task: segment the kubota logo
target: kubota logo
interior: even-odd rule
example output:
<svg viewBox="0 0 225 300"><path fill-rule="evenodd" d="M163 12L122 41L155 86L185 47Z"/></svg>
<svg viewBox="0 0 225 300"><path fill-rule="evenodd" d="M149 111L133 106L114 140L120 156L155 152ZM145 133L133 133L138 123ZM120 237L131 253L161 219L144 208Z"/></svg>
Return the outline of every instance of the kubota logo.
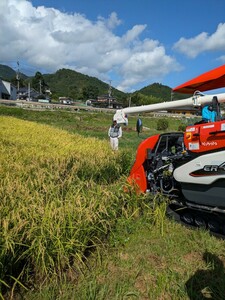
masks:
<svg viewBox="0 0 225 300"><path fill-rule="evenodd" d="M214 142L202 142L202 145L205 146L217 146L217 142L212 141Z"/></svg>
<svg viewBox="0 0 225 300"><path fill-rule="evenodd" d="M195 171L191 173L190 172L190 176L196 177L205 176L221 175L225 175L225 162L224 162L220 165L206 165L201 169Z"/></svg>

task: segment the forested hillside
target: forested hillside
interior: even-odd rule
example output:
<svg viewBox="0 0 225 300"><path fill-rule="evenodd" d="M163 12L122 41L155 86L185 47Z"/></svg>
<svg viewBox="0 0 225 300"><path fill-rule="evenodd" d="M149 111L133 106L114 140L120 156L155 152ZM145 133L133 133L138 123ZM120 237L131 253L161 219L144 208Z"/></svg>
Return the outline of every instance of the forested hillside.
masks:
<svg viewBox="0 0 225 300"><path fill-rule="evenodd" d="M90 98L95 99L101 95L108 94L109 87L109 83L104 82L100 80L95 77L91 77L69 69L59 69L56 73L52 74L44 74L43 77L45 81L48 85L53 93L62 96L67 96L76 99L86 98L86 99ZM112 95L120 100L126 98L126 94L112 87Z"/></svg>
<svg viewBox="0 0 225 300"><path fill-rule="evenodd" d="M5 65L0 65L0 76L1 78L6 80L7 79L11 79L16 76L16 72L11 68Z"/></svg>
<svg viewBox="0 0 225 300"><path fill-rule="evenodd" d="M38 70L34 77L29 77L21 73L20 76L20 87L27 86L29 81L31 83L31 87L36 89L41 79L42 83L42 86L47 87L52 91L52 99L57 99L61 96L69 97L73 99L86 100L90 98L95 99L100 96L108 94L109 87L109 83L101 81L95 77L93 77L68 69L61 69L52 74L41 74ZM116 89L112 85L112 96L116 98L124 106L128 106L128 104L135 105L142 105L167 101L171 101L171 88L159 83L154 83L132 93L125 93ZM5 65L0 65L0 79L11 81L15 86L17 82L16 75L16 71Z"/></svg>
<svg viewBox="0 0 225 300"><path fill-rule="evenodd" d="M170 101L171 99L171 88L167 86L163 85L159 83L155 83L150 85L149 85L145 87L140 90L139 89L139 93L144 94L142 95L148 96L150 95L154 97L161 98L165 101Z"/></svg>
<svg viewBox="0 0 225 300"><path fill-rule="evenodd" d="M0 63L0 78L4 80L10 80L10 81L14 79L16 79L17 72L10 67L6 65L1 65ZM19 74L19 75L21 78L23 80L27 78L28 78L28 76L22 73Z"/></svg>

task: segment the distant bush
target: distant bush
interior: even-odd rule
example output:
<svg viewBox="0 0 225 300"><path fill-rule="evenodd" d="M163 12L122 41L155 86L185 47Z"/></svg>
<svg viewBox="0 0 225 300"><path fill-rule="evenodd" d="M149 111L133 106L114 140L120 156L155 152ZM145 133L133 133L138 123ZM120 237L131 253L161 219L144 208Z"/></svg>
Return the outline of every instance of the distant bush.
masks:
<svg viewBox="0 0 225 300"><path fill-rule="evenodd" d="M169 124L168 120L166 119L159 119L157 122L157 130L166 130L168 128Z"/></svg>
<svg viewBox="0 0 225 300"><path fill-rule="evenodd" d="M183 124L180 124L178 127L178 131L185 132L186 128L187 125Z"/></svg>

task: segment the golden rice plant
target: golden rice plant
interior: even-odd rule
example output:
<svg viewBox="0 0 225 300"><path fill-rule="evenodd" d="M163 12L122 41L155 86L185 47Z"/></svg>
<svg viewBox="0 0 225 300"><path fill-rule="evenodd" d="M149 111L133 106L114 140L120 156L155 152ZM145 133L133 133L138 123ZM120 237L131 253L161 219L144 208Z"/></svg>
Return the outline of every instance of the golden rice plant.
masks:
<svg viewBox="0 0 225 300"><path fill-rule="evenodd" d="M148 213L149 218L155 227L159 229L161 235L163 236L164 234L164 229L166 216L167 206L169 202L169 199L160 193L158 193L154 195L154 196L151 203L152 209L153 210L149 210Z"/></svg>
<svg viewBox="0 0 225 300"><path fill-rule="evenodd" d="M24 121L9 117L1 117L0 128L0 194L1 200L0 204L1 240L0 265L0 282L3 292L5 287L16 283L15 278L20 278L20 282L26 282L29 274L34 278L41 280L55 275L59 276L69 268L73 269L77 267L76 263L82 260L87 248L93 247L105 237L115 221L123 205L120 196L122 189L117 191L118 182L129 158L123 153L113 154L107 142L92 138L86 138L44 125L37 124L33 122Z"/></svg>

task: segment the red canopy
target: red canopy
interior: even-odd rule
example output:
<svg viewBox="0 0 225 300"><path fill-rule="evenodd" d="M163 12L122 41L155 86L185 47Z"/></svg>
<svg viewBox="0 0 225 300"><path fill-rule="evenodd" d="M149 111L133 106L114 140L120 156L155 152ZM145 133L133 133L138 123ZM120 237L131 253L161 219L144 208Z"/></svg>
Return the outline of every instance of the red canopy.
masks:
<svg viewBox="0 0 225 300"><path fill-rule="evenodd" d="M223 65L219 67L205 73L191 80L187 81L187 82L176 87L172 90L175 92L187 94L192 94L196 91L200 91L201 92L215 89L225 87L225 65Z"/></svg>

